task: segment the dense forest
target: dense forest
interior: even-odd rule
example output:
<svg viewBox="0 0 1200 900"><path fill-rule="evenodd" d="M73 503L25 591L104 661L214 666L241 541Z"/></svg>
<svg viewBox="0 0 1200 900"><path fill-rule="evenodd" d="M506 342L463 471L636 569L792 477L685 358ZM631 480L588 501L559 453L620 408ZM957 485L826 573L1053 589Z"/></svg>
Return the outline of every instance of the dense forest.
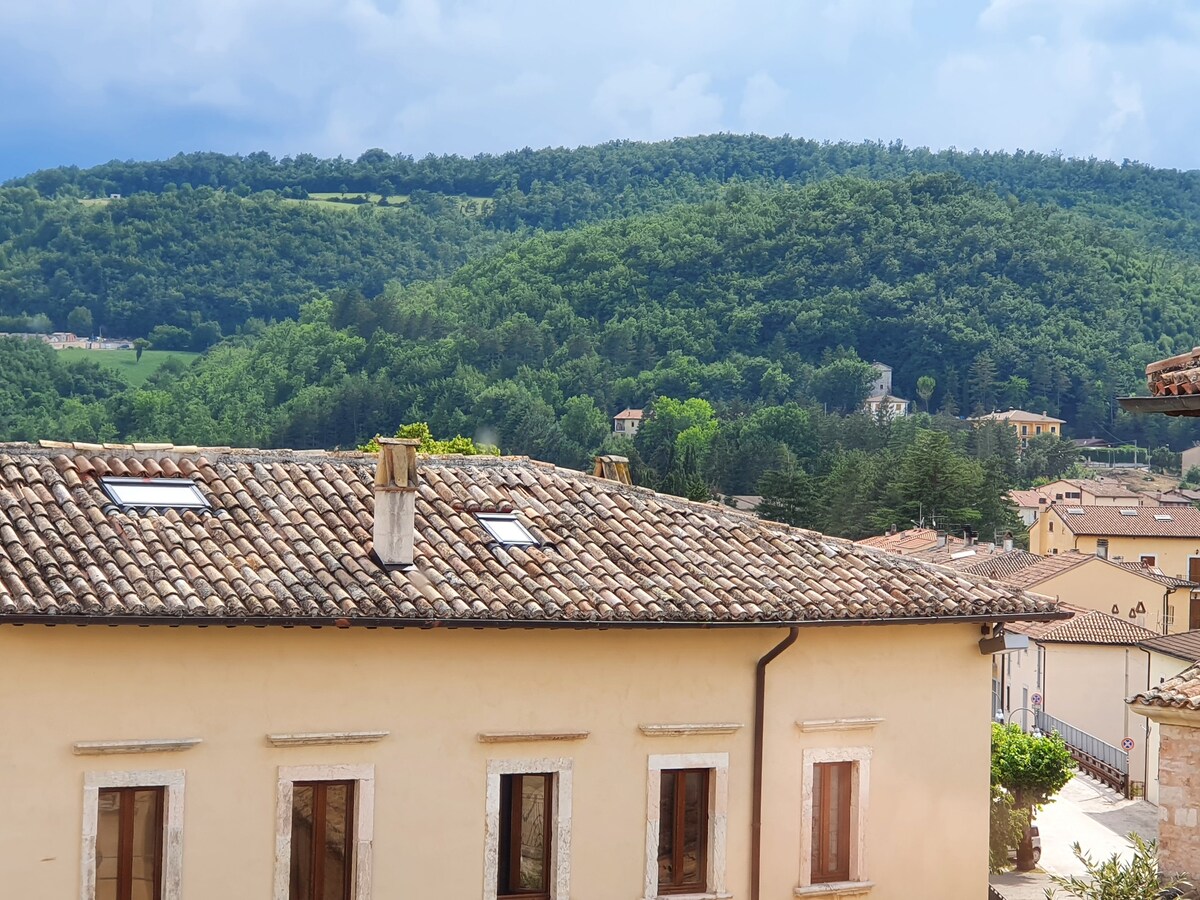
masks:
<svg viewBox="0 0 1200 900"><path fill-rule="evenodd" d="M265 446L352 446L405 422L428 422L436 435L468 434L512 451L580 467L600 447L632 456L641 481L690 496L766 493L778 517L847 535L939 508L958 522L1002 530L1012 525L998 491L1069 470L1074 456L1050 445L1022 458L999 437L965 428L960 416L1014 405L1066 418L1069 432L1181 449L1197 437L1193 423L1119 414L1112 398L1139 389L1145 362L1193 346L1200 307L1200 176L1045 156L913 151L898 145L827 145L804 141L720 135L672 142L417 160L371 150L356 161L194 154L165 161L43 171L0 187L0 330L26 331L92 323L109 334L147 338L154 349L211 349L191 366L172 361L135 389L90 363L63 362L37 343L0 339L0 367L21 375L0 383L0 438L140 439ZM923 413L902 424L856 416L875 358L895 366L895 388ZM960 495L955 508L915 490L920 478L901 474L939 458ZM611 437L610 416L626 406L650 407L655 415L635 443ZM826 498L848 482L860 493L841 502L854 515L831 522ZM321 192L345 194L337 209Z"/></svg>

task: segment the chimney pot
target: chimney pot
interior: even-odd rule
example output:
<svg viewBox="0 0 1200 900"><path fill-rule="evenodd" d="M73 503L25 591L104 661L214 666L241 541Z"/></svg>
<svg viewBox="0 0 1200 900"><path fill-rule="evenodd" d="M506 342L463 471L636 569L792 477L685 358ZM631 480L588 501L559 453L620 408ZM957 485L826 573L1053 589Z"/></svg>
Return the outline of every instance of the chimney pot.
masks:
<svg viewBox="0 0 1200 900"><path fill-rule="evenodd" d="M628 458L615 455L596 456L592 475L632 486Z"/></svg>
<svg viewBox="0 0 1200 900"><path fill-rule="evenodd" d="M377 438L380 448L375 480L375 503L373 537L375 553L384 566L412 566L414 555L415 501L418 484L416 454L420 441L415 439Z"/></svg>

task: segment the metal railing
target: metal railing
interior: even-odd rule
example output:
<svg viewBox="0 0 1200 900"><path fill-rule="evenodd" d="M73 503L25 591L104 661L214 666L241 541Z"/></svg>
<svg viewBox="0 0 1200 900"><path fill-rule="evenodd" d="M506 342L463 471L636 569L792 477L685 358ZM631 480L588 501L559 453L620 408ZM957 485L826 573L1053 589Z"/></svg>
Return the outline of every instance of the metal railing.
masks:
<svg viewBox="0 0 1200 900"><path fill-rule="evenodd" d="M1039 708L1036 715L1036 726L1045 734L1056 732L1061 736L1082 769L1100 781L1125 794L1129 788L1128 776L1129 765L1127 752L1049 715Z"/></svg>

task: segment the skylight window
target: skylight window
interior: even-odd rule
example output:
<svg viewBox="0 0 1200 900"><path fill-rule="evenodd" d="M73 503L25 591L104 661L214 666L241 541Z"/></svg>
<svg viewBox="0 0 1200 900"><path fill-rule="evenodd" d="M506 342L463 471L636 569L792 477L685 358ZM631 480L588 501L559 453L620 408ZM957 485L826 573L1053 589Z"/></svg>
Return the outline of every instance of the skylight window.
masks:
<svg viewBox="0 0 1200 900"><path fill-rule="evenodd" d="M1071 507L1066 510L1069 515L1084 515L1084 509L1080 507Z"/></svg>
<svg viewBox="0 0 1200 900"><path fill-rule="evenodd" d="M493 538L501 544L507 546L536 545L537 541L519 520L515 514L509 513L477 513L476 517Z"/></svg>
<svg viewBox="0 0 1200 900"><path fill-rule="evenodd" d="M1155 520L1162 522L1168 522L1173 521L1172 515L1166 514L1155 514L1154 516Z"/></svg>
<svg viewBox="0 0 1200 900"><path fill-rule="evenodd" d="M142 508L208 510L212 505L192 480L183 478L123 478L107 477L100 480L101 485L112 501L124 510Z"/></svg>
<svg viewBox="0 0 1200 900"><path fill-rule="evenodd" d="M1138 513L1136 509L1121 508L1120 513L1123 516L1136 516Z"/></svg>

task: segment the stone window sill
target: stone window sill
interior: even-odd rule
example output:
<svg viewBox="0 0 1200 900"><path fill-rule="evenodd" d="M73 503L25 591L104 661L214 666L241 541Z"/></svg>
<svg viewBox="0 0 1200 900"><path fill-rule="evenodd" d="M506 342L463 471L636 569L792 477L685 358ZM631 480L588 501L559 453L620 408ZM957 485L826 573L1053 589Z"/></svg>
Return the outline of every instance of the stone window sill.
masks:
<svg viewBox="0 0 1200 900"><path fill-rule="evenodd" d="M864 896L870 892L873 887L873 882L867 881L845 881L814 884L806 886L797 887L794 891L794 896L805 898L812 897L843 898Z"/></svg>
<svg viewBox="0 0 1200 900"><path fill-rule="evenodd" d="M733 894L725 892L703 892L701 893L677 894L662 895L655 898L647 898L647 900L732 900Z"/></svg>

